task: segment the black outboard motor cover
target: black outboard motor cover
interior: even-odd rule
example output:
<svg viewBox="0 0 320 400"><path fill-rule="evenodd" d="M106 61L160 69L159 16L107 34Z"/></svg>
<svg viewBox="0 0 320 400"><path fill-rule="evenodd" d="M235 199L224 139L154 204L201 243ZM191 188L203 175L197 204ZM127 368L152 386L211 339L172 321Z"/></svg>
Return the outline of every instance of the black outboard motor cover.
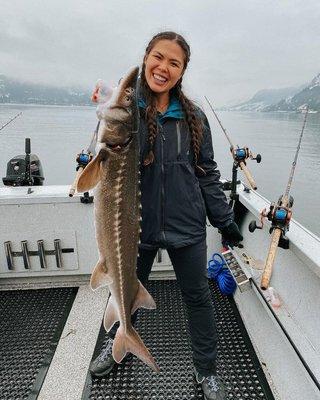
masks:
<svg viewBox="0 0 320 400"><path fill-rule="evenodd" d="M11 186L29 186L29 182L26 178L26 155L18 155L13 158L7 163L7 173L3 180L4 185ZM44 176L41 163L38 157L34 154L30 154L30 172L32 184L34 186L43 186Z"/></svg>

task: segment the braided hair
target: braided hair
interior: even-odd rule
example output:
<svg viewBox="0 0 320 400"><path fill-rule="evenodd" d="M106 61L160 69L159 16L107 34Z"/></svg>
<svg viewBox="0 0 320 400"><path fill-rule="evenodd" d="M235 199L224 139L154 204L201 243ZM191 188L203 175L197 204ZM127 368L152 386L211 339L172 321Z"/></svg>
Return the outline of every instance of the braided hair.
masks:
<svg viewBox="0 0 320 400"><path fill-rule="evenodd" d="M196 111L194 103L185 96L182 90L182 76L174 87L170 90L170 94L174 92L177 96L181 104L183 110L186 116L186 120L191 134L191 144L193 149L195 168L199 173L203 174L205 173L202 168L198 164L198 160L203 134L202 122ZM150 89L145 76L145 64L143 62L141 76L141 90L145 98L147 106L145 116L148 132L148 138L149 150L144 162L144 166L154 163L154 154L153 150L157 132L157 120L156 97L155 93ZM183 71L184 72L190 59L190 47L184 38L175 32L168 31L164 32L161 32L153 37L146 48L144 61L159 40L168 40L173 41L179 45L183 51L185 57Z"/></svg>

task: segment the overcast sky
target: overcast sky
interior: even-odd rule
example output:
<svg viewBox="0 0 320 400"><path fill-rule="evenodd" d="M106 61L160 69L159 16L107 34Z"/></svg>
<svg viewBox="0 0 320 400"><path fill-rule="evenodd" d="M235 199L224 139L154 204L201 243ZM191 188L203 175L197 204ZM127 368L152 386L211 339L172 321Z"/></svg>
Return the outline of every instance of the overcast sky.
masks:
<svg viewBox="0 0 320 400"><path fill-rule="evenodd" d="M20 80L67 86L76 84L91 89L99 77L112 84L132 65L140 64L146 44L155 33L162 30L174 30L185 36L191 46L192 56L184 82L187 90L195 98L210 93L216 106L251 97L257 91L264 88L276 88L299 85L309 81L320 72L320 0L314 0L241 0L94 0L0 0L1 7L0 20L0 73Z"/></svg>

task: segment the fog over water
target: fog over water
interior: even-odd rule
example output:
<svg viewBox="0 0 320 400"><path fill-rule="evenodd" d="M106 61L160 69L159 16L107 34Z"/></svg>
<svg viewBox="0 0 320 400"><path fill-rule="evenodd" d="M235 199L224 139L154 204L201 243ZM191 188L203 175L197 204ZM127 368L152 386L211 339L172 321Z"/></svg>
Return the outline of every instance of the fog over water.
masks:
<svg viewBox="0 0 320 400"><path fill-rule="evenodd" d="M46 180L44 184L71 184L75 175L75 154L88 146L91 135L97 123L94 107L72 107L16 105L0 105L0 126L22 109L23 114L0 132L0 175L5 177L7 160L18 154L24 154L24 137L31 137L32 152L38 155L42 163ZM303 122L303 115L292 113L250 113L220 112L219 117L235 144L248 147L255 153L261 153L262 161L259 165L254 161L248 161L248 166L257 183L259 192L271 201L276 201L285 190ZM294 218L320 236L320 216L318 210L320 199L320 114L309 114L296 169L291 192L295 199L294 210ZM229 144L209 109L204 108L211 124L216 161L223 177L231 179L232 159L229 152ZM239 173L240 179L245 178Z"/></svg>
<svg viewBox="0 0 320 400"><path fill-rule="evenodd" d="M247 1L221 0L109 0L27 0L1 1L0 26L0 73L22 80L62 86L79 85L90 90L98 78L103 78L109 83L116 83L129 66L141 63L146 45L152 36L162 30L173 30L183 34L191 45L191 61L187 71L185 82L193 97L201 97L210 86L214 92L215 106L251 98L258 90L302 85L311 81L320 71L319 39L320 35L320 2L316 0Z"/></svg>

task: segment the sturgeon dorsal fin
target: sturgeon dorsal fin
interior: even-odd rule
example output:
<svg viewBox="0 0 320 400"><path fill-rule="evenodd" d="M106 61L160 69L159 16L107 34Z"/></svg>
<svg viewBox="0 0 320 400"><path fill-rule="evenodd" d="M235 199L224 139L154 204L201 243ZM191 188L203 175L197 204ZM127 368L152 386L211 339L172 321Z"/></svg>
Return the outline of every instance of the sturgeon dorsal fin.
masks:
<svg viewBox="0 0 320 400"><path fill-rule="evenodd" d="M110 296L108 302L105 312L104 317L104 327L107 332L109 332L113 326L115 322L119 321L119 317L118 314L117 309L113 300L113 298L114 297Z"/></svg>
<svg viewBox="0 0 320 400"><path fill-rule="evenodd" d="M90 283L92 290L95 290L101 287L109 285L112 283L112 278L108 275L106 265L106 261L104 260L99 260L94 269L91 276Z"/></svg>
<svg viewBox="0 0 320 400"><path fill-rule="evenodd" d="M152 297L144 287L139 280L139 288L135 299L133 303L132 310L132 314L140 307L148 309L156 309L156 305L154 300Z"/></svg>

